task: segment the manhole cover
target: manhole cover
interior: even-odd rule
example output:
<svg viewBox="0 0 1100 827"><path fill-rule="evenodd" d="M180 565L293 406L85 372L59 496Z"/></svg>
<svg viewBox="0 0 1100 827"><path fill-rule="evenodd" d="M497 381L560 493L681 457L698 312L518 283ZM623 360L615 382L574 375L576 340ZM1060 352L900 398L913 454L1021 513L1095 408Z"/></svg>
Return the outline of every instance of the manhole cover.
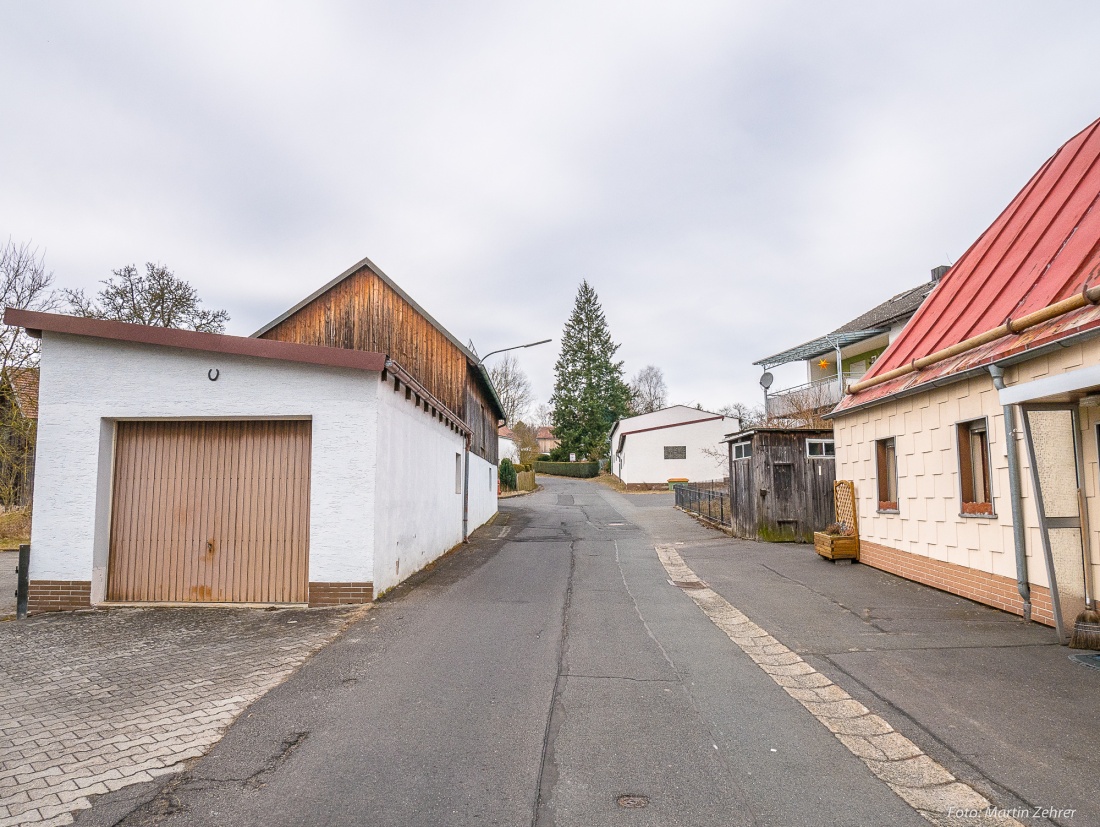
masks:
<svg viewBox="0 0 1100 827"><path fill-rule="evenodd" d="M622 795L617 798L617 805L622 808L627 809L638 809L646 807L650 801L647 797L639 795Z"/></svg>
<svg viewBox="0 0 1100 827"><path fill-rule="evenodd" d="M704 582L696 580L697 581L672 581L674 585L682 589L704 589L708 587Z"/></svg>
<svg viewBox="0 0 1100 827"><path fill-rule="evenodd" d="M1100 654L1075 654L1069 656L1069 659L1085 666L1100 670Z"/></svg>

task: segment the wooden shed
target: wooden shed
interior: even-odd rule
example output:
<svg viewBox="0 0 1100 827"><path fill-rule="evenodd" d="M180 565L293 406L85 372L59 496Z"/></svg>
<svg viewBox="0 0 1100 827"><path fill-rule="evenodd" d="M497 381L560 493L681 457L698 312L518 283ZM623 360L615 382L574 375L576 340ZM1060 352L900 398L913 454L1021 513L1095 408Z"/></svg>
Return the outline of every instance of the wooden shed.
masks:
<svg viewBox="0 0 1100 827"><path fill-rule="evenodd" d="M821 530L835 519L832 488L835 477L835 453L832 429L757 427L735 433L724 439L729 448L729 475L732 531L737 536L768 541L812 543L814 530Z"/></svg>

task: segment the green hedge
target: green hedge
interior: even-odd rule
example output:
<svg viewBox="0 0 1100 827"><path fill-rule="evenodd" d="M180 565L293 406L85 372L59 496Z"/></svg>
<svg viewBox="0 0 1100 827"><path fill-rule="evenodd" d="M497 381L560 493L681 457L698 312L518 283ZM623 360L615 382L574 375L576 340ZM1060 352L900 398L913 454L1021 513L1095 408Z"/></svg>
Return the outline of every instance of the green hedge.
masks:
<svg viewBox="0 0 1100 827"><path fill-rule="evenodd" d="M599 473L599 461L568 463L570 462L554 462L538 461L534 464L536 473L540 473L561 476L588 478L596 477Z"/></svg>

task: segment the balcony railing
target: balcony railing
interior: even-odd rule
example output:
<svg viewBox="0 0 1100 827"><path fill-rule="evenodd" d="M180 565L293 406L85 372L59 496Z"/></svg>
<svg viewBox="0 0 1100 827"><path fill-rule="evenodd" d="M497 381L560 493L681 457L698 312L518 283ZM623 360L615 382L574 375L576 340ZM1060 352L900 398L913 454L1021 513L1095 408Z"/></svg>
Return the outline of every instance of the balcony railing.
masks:
<svg viewBox="0 0 1100 827"><path fill-rule="evenodd" d="M769 418L781 418L808 411L830 409L840 401L843 392L839 386L836 377L832 376L768 394L767 402L767 414ZM846 371L844 375L844 386L856 381L864 375L864 371Z"/></svg>

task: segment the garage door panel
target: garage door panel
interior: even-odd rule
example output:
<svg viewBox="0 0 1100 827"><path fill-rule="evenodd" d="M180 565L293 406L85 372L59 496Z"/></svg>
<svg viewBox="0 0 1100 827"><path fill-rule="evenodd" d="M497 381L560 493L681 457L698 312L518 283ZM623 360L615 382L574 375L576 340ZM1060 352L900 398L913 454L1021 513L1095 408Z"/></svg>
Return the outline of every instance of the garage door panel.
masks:
<svg viewBox="0 0 1100 827"><path fill-rule="evenodd" d="M307 595L310 423L305 421L229 421L220 422L122 422L117 425L108 596L110 600L177 602L306 602Z"/></svg>

